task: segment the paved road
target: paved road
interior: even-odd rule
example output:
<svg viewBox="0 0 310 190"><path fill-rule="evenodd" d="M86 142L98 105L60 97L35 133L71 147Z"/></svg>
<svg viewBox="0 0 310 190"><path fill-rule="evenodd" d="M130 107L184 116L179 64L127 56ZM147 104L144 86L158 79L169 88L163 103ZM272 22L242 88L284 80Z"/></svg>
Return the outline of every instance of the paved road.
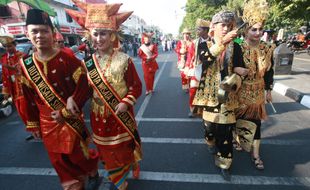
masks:
<svg viewBox="0 0 310 190"><path fill-rule="evenodd" d="M266 169L262 171L257 171L251 162L248 154L243 152L235 152L232 170L232 182L227 182L222 179L213 163L213 159L208 152L202 139L203 133L200 119L187 119L188 107L188 95L182 92L180 78L175 66L176 56L172 53L162 53L158 59L160 67L156 80L156 92L149 96L140 98L135 109L143 144L144 158L141 164L141 180L129 180L129 190L203 190L207 189L244 190L258 189L271 190L303 190L310 189L310 150L308 146L310 142L309 138L310 134L310 113L309 109L284 96L274 93L274 105L277 110L277 114L271 114L269 120L263 123L262 132L263 139L262 150L262 156L264 160ZM41 142L25 142L26 133L16 113L9 118L0 120L0 190L18 190L22 189L29 190L54 190L61 189L57 177L49 162ZM134 58L139 73L142 79L141 62ZM271 108L267 106L268 112L271 113Z"/></svg>

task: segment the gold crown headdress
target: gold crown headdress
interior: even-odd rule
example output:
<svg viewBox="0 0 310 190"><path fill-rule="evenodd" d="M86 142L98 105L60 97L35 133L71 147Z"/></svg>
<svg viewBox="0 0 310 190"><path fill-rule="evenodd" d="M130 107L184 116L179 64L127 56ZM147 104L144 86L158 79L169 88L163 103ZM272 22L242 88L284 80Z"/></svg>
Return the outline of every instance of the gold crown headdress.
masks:
<svg viewBox="0 0 310 190"><path fill-rule="evenodd" d="M269 9L268 4L266 0L245 0L243 14L242 18L244 22L248 23L251 27L252 26L257 23L264 23L269 13Z"/></svg>

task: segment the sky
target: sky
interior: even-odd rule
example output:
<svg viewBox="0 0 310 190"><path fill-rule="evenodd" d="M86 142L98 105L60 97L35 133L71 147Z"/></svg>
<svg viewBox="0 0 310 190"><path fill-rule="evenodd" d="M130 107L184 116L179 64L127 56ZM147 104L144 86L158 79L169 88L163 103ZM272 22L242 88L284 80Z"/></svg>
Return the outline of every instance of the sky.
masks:
<svg viewBox="0 0 310 190"><path fill-rule="evenodd" d="M159 27L165 33L172 33L173 35L177 35L184 16L185 16L184 8L187 0L108 0L107 3L123 3L119 11L134 11L133 15L134 14L140 17L145 20L148 25L155 25Z"/></svg>

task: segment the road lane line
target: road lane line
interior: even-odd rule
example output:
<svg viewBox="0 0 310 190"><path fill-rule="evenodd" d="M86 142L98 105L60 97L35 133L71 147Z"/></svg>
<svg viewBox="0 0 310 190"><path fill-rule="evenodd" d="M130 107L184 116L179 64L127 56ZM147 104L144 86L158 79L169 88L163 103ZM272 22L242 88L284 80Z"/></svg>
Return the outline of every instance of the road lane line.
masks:
<svg viewBox="0 0 310 190"><path fill-rule="evenodd" d="M288 88L287 86L282 84L278 82L277 81L274 85L274 86L273 90L281 95L285 96L286 93Z"/></svg>
<svg viewBox="0 0 310 190"><path fill-rule="evenodd" d="M205 144L205 143L204 139L196 138L161 138L155 137L157 138L151 137L141 137L142 144L143 143L161 143L166 144L164 143L175 144ZM286 139L287 140L273 139L262 139L261 144L268 145L272 145L291 146L295 146L308 145L310 142L309 140L298 140L294 139L290 140Z"/></svg>
<svg viewBox="0 0 310 190"><path fill-rule="evenodd" d="M202 124L202 119L200 118L194 118L196 119L192 118L136 118L136 120L143 121L143 122L147 121L152 122L201 122Z"/></svg>
<svg viewBox="0 0 310 190"><path fill-rule="evenodd" d="M147 143L162 144L180 144L185 145L183 144L198 145L204 145L205 143L204 139L200 138L170 138L152 137L141 137L141 140L143 144ZM308 140L299 140L293 139L289 140L271 139L263 139L260 144L267 145L287 146L306 146L310 144L310 141ZM35 143L42 143L42 141L38 140L32 140L28 142Z"/></svg>
<svg viewBox="0 0 310 190"><path fill-rule="evenodd" d="M187 173L158 172L146 171L141 171L140 174L139 180L158 181L189 183L203 183L224 184L247 185L262 185L266 186L270 185L291 186L310 186L310 177L289 177L277 176L273 177L269 176L254 176L232 175L230 182L224 180L220 175L214 174ZM52 168L37 168L15 167L0 167L0 175L24 175L47 176L57 176L55 170ZM100 174L105 173L104 169L99 169ZM133 175L130 173L129 178Z"/></svg>
<svg viewBox="0 0 310 190"><path fill-rule="evenodd" d="M202 119L200 118L140 118L136 117L136 121L138 122L142 121L143 122L202 122ZM22 121L13 121L5 123L5 125L17 125L22 124ZM90 123L90 120L88 119L83 120L87 123Z"/></svg>
<svg viewBox="0 0 310 190"><path fill-rule="evenodd" d="M309 108L310 108L310 96L308 95L304 95L302 98L300 103L305 106Z"/></svg>
<svg viewBox="0 0 310 190"><path fill-rule="evenodd" d="M145 111L152 95L153 94L148 94L150 95L146 96L138 111L136 115L136 118L137 126L139 126L140 120L142 118L143 114ZM165 60L162 67L160 71L156 77L154 84L154 89L156 89L157 84L159 80L159 79L163 72L165 67L166 67L168 58L170 58L170 53L165 59Z"/></svg>
<svg viewBox="0 0 310 190"><path fill-rule="evenodd" d="M310 59L306 59L294 57L296 58L293 58L298 60L310 62Z"/></svg>

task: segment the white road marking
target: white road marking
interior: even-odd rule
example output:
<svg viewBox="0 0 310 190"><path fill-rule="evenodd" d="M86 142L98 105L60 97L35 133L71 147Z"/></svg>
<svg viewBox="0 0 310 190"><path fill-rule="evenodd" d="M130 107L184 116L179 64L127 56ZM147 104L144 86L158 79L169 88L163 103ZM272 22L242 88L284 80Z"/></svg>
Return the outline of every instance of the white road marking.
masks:
<svg viewBox="0 0 310 190"><path fill-rule="evenodd" d="M288 87L280 83L276 82L274 85L274 86L273 90L278 93L284 96L285 96L285 95L287 91Z"/></svg>
<svg viewBox="0 0 310 190"><path fill-rule="evenodd" d="M298 60L310 62L310 59L306 59L294 57L296 58L293 58Z"/></svg>
<svg viewBox="0 0 310 190"><path fill-rule="evenodd" d="M202 138L170 138L152 137L141 137L141 140L143 144L147 143L166 144L181 144L200 145L204 145L205 143L204 139ZM309 140L299 140L293 139L289 140L289 139L284 140L276 139L266 139L262 138L261 143L261 144L265 145L269 145L288 146L307 146L310 142ZM32 140L27 142L34 143L42 143L42 141L40 140Z"/></svg>
<svg viewBox="0 0 310 190"><path fill-rule="evenodd" d="M289 177L277 176L273 177L269 176L252 176L232 175L230 182L224 180L220 175L214 174L187 173L179 173L163 172L141 171L139 180L158 181L176 182L189 183L202 183L225 184L248 185L270 185L293 186L310 186L310 177ZM24 175L47 176L57 176L55 170L52 168L37 168L15 167L0 167L0 175ZM101 174L106 172L102 169L98 170Z"/></svg>
<svg viewBox="0 0 310 190"><path fill-rule="evenodd" d="M151 143L176 144L205 144L205 143L204 139L200 138L161 138L155 137L157 138L151 137L141 137L142 144L143 143ZM277 139L266 139L262 138L261 143L261 144L270 145L292 146L308 145L310 142L309 140L297 140L293 139L291 140L287 139L283 140Z"/></svg>
<svg viewBox="0 0 310 190"><path fill-rule="evenodd" d="M310 96L308 95L304 95L302 98L300 103L305 106L309 108L310 108Z"/></svg>
<svg viewBox="0 0 310 190"><path fill-rule="evenodd" d="M198 118L171 118L136 118L136 120L141 121L157 122L201 122L202 124L202 119Z"/></svg>

